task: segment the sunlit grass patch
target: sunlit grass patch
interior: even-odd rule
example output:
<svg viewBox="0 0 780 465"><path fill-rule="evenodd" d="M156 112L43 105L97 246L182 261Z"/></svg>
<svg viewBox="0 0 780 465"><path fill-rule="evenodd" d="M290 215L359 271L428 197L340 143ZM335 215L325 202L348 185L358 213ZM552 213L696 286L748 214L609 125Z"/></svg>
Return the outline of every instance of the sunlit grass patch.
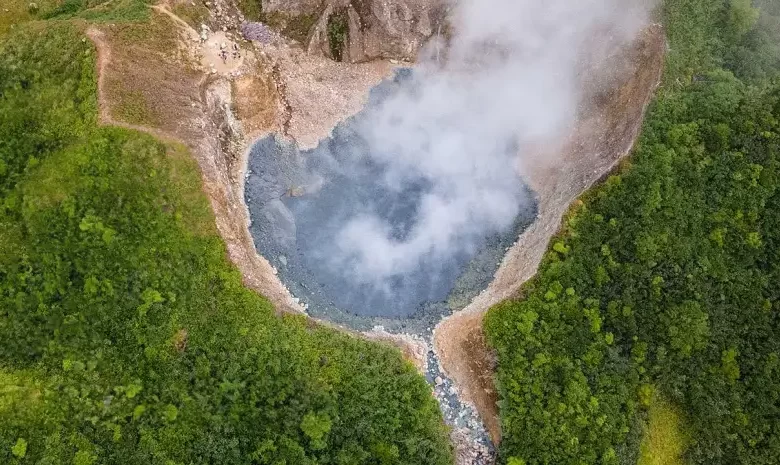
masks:
<svg viewBox="0 0 780 465"><path fill-rule="evenodd" d="M186 3L178 3L173 6L172 12L184 20L194 28L198 30L200 29L200 25L208 22L209 18L209 9L200 3L192 4L188 2Z"/></svg>
<svg viewBox="0 0 780 465"><path fill-rule="evenodd" d="M640 454L637 465L684 465L683 454L688 443L688 439L682 416L678 409L656 393L649 408L648 425L640 447Z"/></svg>
<svg viewBox="0 0 780 465"><path fill-rule="evenodd" d="M98 22L119 21L143 21L149 18L149 5L153 2L150 0L66 0L57 2L57 7L43 10L42 19L68 19L76 17Z"/></svg>

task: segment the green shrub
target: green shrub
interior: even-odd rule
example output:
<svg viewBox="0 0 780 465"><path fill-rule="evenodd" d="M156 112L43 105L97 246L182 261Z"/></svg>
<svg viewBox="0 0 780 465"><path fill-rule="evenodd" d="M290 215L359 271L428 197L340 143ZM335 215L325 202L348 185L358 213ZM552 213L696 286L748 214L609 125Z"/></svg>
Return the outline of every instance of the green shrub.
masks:
<svg viewBox="0 0 780 465"><path fill-rule="evenodd" d="M328 17L327 30L330 51L334 60L338 61L342 61L349 42L349 20L346 10L335 12Z"/></svg>
<svg viewBox="0 0 780 465"><path fill-rule="evenodd" d="M262 0L238 0L237 4L239 8L246 18L251 21L263 21L263 9Z"/></svg>

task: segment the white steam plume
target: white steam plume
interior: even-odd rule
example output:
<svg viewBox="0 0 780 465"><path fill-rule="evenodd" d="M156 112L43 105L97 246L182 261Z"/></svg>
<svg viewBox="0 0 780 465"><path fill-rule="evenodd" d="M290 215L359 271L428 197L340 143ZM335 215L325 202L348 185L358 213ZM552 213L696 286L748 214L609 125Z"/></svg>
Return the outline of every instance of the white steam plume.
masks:
<svg viewBox="0 0 780 465"><path fill-rule="evenodd" d="M358 124L358 131L369 143L374 160L387 167L386 177L376 180L397 191L416 179L424 178L430 187L423 196L415 225L402 241L392 235L392 226L368 210L348 220L335 239L338 251L333 258L333 265L359 282L376 283L414 269L422 259L443 258L472 249L475 238L509 228L522 207L528 206L521 185L523 153L518 152L525 142L563 137L575 118L582 93L580 76L584 56L590 60L631 41L646 23L650 2L639 0L459 0L450 18L454 35L442 63L438 63L435 42L422 55L410 88L388 98Z"/></svg>

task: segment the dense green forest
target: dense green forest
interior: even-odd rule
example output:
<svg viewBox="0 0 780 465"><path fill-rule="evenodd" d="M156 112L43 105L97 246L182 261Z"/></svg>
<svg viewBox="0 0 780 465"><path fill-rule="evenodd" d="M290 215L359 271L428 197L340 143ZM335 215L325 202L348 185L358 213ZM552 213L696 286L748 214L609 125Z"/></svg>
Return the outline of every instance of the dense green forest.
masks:
<svg viewBox="0 0 780 465"><path fill-rule="evenodd" d="M40 0L32 10L26 1L10 0L11 11L0 18L0 464L93 464L448 464L453 458L437 407L425 382L396 351L323 328L300 317L277 317L267 300L243 288L238 272L228 263L208 203L200 191L200 172L186 150L130 131L96 125L95 50L83 34L86 21L141 21L149 16L146 0ZM661 13L670 42L666 74L631 160L569 213L537 276L524 287L521 297L493 308L486 320L486 335L498 354L503 428L502 461L511 464L634 464L647 410L658 395L682 409L688 440L685 459L692 464L777 464L780 453L780 252L780 1L769 0L665 0Z"/></svg>
<svg viewBox="0 0 780 465"><path fill-rule="evenodd" d="M641 137L625 165L569 212L536 277L525 285L519 297L492 308L485 320L486 333L499 358L498 374L504 439L501 445L501 462L513 465L560 464L635 464L647 409L659 396L681 408L688 441L684 461L691 464L777 464L780 459L780 166L780 2L739 0L666 0L661 10L670 45L664 82L648 112Z"/></svg>
<svg viewBox="0 0 780 465"><path fill-rule="evenodd" d="M134 18L142 1L124 0L111 3L68 1L47 12L45 7L57 2L41 2L40 11L11 12L28 23L2 24L0 42L0 464L287 464L450 464L453 458L438 407L425 380L394 350L320 327L301 317L278 317L267 300L242 287L240 274L229 264L208 203L201 191L198 167L183 147L165 145L143 134L96 125L95 49L84 35L85 19L102 8L103 19ZM110 5L127 9L112 13Z"/></svg>

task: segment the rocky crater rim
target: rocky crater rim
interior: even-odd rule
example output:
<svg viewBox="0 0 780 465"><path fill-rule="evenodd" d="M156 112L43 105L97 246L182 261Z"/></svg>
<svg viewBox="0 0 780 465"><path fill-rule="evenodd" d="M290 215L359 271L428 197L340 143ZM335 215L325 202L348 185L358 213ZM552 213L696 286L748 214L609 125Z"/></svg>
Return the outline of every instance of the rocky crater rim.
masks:
<svg viewBox="0 0 780 465"><path fill-rule="evenodd" d="M457 250L443 258L423 254L417 265L403 274L394 274L380 284L388 288L377 289L375 282L353 283L361 277L339 272L332 255L346 259L333 240L346 222L368 209L391 228L393 244L406 245L419 221L421 203L431 186L425 178L417 178L398 192L383 185L382 178L387 174L384 167L371 158L369 145L356 128L375 102L361 112L339 124L329 137L312 150L300 151L293 143L270 136L256 141L250 151L244 192L251 219L250 227L257 249L275 268L283 283L305 302L310 314L358 329L366 329L378 324L407 332L423 334L444 315L462 308L490 282L505 252L534 215L534 194L524 187L521 177L517 176L516 204L523 205L514 221L503 230L488 233L483 237L467 237L463 239L472 250ZM380 94L390 92L392 87L403 85L402 72L372 90L373 100ZM341 262L336 264L350 270L363 262Z"/></svg>

